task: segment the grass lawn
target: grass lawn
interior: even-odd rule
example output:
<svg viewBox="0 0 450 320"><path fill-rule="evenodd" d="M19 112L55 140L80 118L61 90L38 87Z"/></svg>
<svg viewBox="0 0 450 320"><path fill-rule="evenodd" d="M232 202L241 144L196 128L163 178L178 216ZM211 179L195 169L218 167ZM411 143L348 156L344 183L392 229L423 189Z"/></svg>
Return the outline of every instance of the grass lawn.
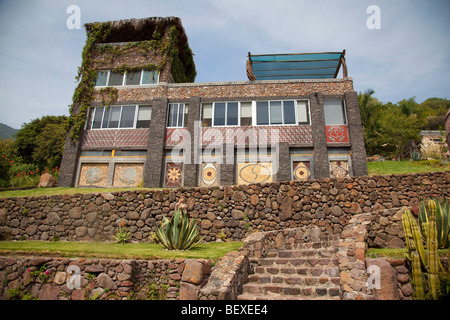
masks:
<svg viewBox="0 0 450 320"><path fill-rule="evenodd" d="M147 188L93 188L71 188L55 187L53 188L40 188L21 190L16 190L4 191L0 192L0 197L6 197L4 198L15 197L33 196L50 195L73 194L95 193L114 192L124 191L141 190L151 190ZM154 189L162 190L162 188L156 188Z"/></svg>
<svg viewBox="0 0 450 320"><path fill-rule="evenodd" d="M375 175L406 174L411 173L435 172L440 171L450 171L450 163L440 167L440 162L432 161L414 161L416 162L406 160L402 161L391 161L367 162L368 174L372 176Z"/></svg>
<svg viewBox="0 0 450 320"><path fill-rule="evenodd" d="M408 252L407 248L398 249L388 248L372 248L367 250L366 255L367 257L372 258L380 257L401 258L405 258L405 254ZM441 256L445 256L449 253L449 249L438 249L438 254Z"/></svg>
<svg viewBox="0 0 450 320"><path fill-rule="evenodd" d="M166 259L179 258L208 259L216 261L225 255L227 252L237 250L242 246L242 242L220 242L202 243L195 247L186 251L165 249L163 245L150 243L135 243L122 244L102 242L80 242L58 241L54 242L36 241L0 241L0 255L6 255L10 254L19 255L31 255L35 256L39 255L43 256L47 255L52 256L79 258L100 258L123 259Z"/></svg>

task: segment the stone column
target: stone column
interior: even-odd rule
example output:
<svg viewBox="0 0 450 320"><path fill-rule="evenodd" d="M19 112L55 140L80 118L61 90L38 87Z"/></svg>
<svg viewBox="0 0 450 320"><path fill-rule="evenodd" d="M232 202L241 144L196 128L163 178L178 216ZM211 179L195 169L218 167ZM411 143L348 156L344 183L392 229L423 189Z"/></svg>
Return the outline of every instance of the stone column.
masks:
<svg viewBox="0 0 450 320"><path fill-rule="evenodd" d="M150 188L161 187L164 171L164 151L166 132L166 125L168 102L168 98L158 98L153 100L152 109L152 115L147 151L146 161L144 167L144 187Z"/></svg>
<svg viewBox="0 0 450 320"><path fill-rule="evenodd" d="M81 140L82 132L80 135L80 139L76 142L72 142L68 132L65 140L65 144L63 153L60 167L60 171L58 181L58 187L71 187L75 186L77 166L80 152Z"/></svg>
<svg viewBox="0 0 450 320"><path fill-rule="evenodd" d="M289 143L287 142L280 142L279 144L278 157L278 171L276 175L276 181L290 181L291 179L291 167L290 162Z"/></svg>
<svg viewBox="0 0 450 320"><path fill-rule="evenodd" d="M189 101L188 121L185 124L186 128L187 128L191 138L190 145L191 156L190 159L190 164L184 164L184 186L188 187L192 187L197 186L198 176L198 172L199 164L195 163L196 160L194 156L195 154L194 150L197 146L195 145L194 140L195 122L200 120L200 111L201 101L200 97L191 97Z"/></svg>
<svg viewBox="0 0 450 320"><path fill-rule="evenodd" d="M349 137L351 144L353 176L360 176L367 175L366 152L362 126L361 122L359 105L357 93L354 91L350 92L346 92L344 96L347 113L348 123L348 129Z"/></svg>
<svg viewBox="0 0 450 320"><path fill-rule="evenodd" d="M69 131L66 135L65 140L65 144L60 166L60 171L58 181L58 187L74 187L76 179L77 169L77 165L79 158L81 147L81 143L84 132L84 128L82 128L77 141L73 143L69 135ZM80 105L75 105L73 112L78 114L80 110Z"/></svg>
<svg viewBox="0 0 450 320"><path fill-rule="evenodd" d="M235 158L233 154L233 163L227 163L226 159L227 149L225 142L222 146L222 164L220 164L220 184L223 185L232 185L234 184L235 176L235 166L237 166L236 161L237 161L236 156Z"/></svg>
<svg viewBox="0 0 450 320"><path fill-rule="evenodd" d="M318 92L309 94L310 106L311 122L312 130L312 134L314 149L314 174L316 179L325 178L330 177L326 138L325 121L324 117L323 100L323 94Z"/></svg>

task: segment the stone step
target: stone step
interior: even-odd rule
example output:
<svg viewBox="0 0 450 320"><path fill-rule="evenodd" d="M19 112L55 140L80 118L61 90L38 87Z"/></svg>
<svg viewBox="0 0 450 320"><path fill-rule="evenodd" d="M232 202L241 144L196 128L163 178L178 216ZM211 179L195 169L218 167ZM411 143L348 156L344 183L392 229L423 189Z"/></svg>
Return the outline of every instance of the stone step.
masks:
<svg viewBox="0 0 450 320"><path fill-rule="evenodd" d="M254 295L272 295L291 296L311 298L324 298L328 297L333 298L339 298L340 294L340 287L338 286L327 287L323 286L300 286L296 285L274 284L258 284L248 283L243 286L243 294Z"/></svg>
<svg viewBox="0 0 450 320"><path fill-rule="evenodd" d="M333 248L308 249L302 248L303 249L281 250L270 250L267 254L267 258L305 258L309 257L328 258L333 257L337 251L337 249L333 247Z"/></svg>
<svg viewBox="0 0 450 320"><path fill-rule="evenodd" d="M339 287L340 281L339 277L316 276L306 275L303 276L299 275L281 275L259 274L254 274L249 276L248 281L249 284L282 284L300 286L314 286L335 287Z"/></svg>
<svg viewBox="0 0 450 320"><path fill-rule="evenodd" d="M338 258L318 258L315 257L311 258L265 258L252 262L255 269L255 272L259 272L256 270L265 267L321 267L325 268L330 267L334 267L339 265L339 261Z"/></svg>
<svg viewBox="0 0 450 320"><path fill-rule="evenodd" d="M318 265L314 267L302 265L292 266L286 266L275 265L271 266L258 266L254 268L254 274L284 275L300 275L307 276L305 275L314 276L320 276L322 275L330 277L334 277L339 276L339 271L338 267L334 265L328 266L324 266Z"/></svg>

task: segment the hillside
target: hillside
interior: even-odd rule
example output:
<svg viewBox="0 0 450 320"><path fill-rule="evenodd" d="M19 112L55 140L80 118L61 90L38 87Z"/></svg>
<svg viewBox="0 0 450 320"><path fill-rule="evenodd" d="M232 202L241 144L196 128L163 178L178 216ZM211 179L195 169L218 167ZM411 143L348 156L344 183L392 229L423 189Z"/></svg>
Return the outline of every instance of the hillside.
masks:
<svg viewBox="0 0 450 320"><path fill-rule="evenodd" d="M0 123L0 139L7 139L15 134L19 131L19 129L15 129L10 127L7 125Z"/></svg>

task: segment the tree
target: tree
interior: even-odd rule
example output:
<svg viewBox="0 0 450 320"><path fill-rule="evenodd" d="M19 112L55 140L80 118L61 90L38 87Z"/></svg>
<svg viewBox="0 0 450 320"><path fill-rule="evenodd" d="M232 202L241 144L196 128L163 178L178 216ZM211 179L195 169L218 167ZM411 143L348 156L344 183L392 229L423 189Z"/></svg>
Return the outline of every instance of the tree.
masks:
<svg viewBox="0 0 450 320"><path fill-rule="evenodd" d="M63 123L61 124L50 123L45 126L41 132L36 138L36 144L32 156L34 165L35 163L40 168L44 167L53 168L60 165L61 160L64 146L66 131Z"/></svg>
<svg viewBox="0 0 450 320"><path fill-rule="evenodd" d="M46 166L53 167L58 164L62 156L63 147L60 146L64 144L66 116L45 116L40 119L35 119L27 124L23 124L21 129L17 134L15 144L18 156L21 157L24 163L34 163L39 166L40 171Z"/></svg>
<svg viewBox="0 0 450 320"><path fill-rule="evenodd" d="M373 94L376 92L372 89L368 89L363 93L359 92L358 99L360 108L361 120L366 147L366 152L372 155L378 153L379 149L380 141L380 117L382 113L384 108L383 104L373 97Z"/></svg>

